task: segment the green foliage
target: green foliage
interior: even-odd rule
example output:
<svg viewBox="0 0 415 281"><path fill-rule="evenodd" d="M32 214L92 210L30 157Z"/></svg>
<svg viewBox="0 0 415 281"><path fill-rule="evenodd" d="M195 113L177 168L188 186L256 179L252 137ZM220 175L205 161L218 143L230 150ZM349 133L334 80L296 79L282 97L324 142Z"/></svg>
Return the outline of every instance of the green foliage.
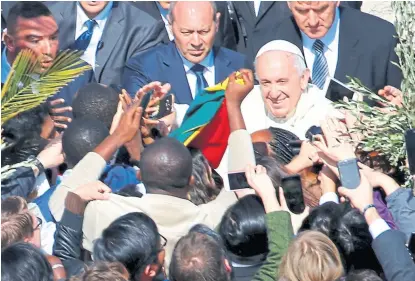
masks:
<svg viewBox="0 0 415 281"><path fill-rule="evenodd" d="M395 25L400 42L395 49L399 59L399 66L403 74L403 80L401 85L401 89L403 93L403 106L399 107L395 106L366 87L358 79L352 78L349 86L371 100L384 103L386 109L392 112L388 114L379 108L371 107L364 101L357 101L339 102L336 107L349 110L358 118L358 123L354 131L363 134L364 138L360 143L365 151L376 151L385 156L388 161L393 165L407 172L405 165L406 151L404 135L407 130L415 127L415 2L407 1L397 1L392 3L392 7L395 13L396 19Z"/></svg>
<svg viewBox="0 0 415 281"><path fill-rule="evenodd" d="M1 109L2 113L1 120L2 125L7 121L22 112L33 108L41 104L49 97L57 93L60 89L91 68L90 66L85 64L80 58L82 53L75 51L63 51L55 58L54 62L50 68L41 74L36 74L40 68L40 64L31 50L26 49L19 53L14 62L7 80L2 89L1 98Z"/></svg>

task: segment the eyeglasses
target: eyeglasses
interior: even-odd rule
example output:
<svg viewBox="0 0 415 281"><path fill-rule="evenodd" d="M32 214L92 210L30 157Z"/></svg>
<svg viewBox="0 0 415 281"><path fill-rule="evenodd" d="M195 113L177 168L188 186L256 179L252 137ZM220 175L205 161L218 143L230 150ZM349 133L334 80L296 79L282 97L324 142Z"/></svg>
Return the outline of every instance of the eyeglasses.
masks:
<svg viewBox="0 0 415 281"><path fill-rule="evenodd" d="M37 220L37 224L35 228L33 229L34 231L40 228L43 222L41 218L37 217L36 216Z"/></svg>
<svg viewBox="0 0 415 281"><path fill-rule="evenodd" d="M162 249L166 246L168 241L164 236L159 233L160 238L161 242L161 247Z"/></svg>

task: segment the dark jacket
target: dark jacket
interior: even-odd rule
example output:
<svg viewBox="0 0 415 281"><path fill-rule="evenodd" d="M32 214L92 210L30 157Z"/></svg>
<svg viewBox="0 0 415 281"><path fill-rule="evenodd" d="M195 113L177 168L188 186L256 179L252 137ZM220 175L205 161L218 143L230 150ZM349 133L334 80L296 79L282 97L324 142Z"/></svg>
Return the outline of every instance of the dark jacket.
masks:
<svg viewBox="0 0 415 281"><path fill-rule="evenodd" d="M18 196L26 198L31 194L35 185L36 179L31 165L21 166L23 164L21 163L2 169L1 180L1 200L5 200L7 198L11 196Z"/></svg>

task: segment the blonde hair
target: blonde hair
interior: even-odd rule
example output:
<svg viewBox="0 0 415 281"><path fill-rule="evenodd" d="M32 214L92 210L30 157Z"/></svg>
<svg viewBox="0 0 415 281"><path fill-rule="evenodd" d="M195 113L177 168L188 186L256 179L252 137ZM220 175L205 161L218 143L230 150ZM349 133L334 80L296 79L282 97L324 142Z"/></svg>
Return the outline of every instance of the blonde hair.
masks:
<svg viewBox="0 0 415 281"><path fill-rule="evenodd" d="M289 281L332 281L337 279L342 276L344 272L339 252L334 243L325 235L316 231L304 231L297 236L291 243L286 254L284 256L280 268L280 278Z"/></svg>

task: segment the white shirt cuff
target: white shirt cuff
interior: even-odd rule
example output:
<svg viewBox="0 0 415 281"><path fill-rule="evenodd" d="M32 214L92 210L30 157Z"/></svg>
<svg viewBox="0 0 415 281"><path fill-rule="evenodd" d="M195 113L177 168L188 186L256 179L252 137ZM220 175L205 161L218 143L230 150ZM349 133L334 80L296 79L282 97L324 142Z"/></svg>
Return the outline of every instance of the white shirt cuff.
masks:
<svg viewBox="0 0 415 281"><path fill-rule="evenodd" d="M339 203L339 199L336 193L334 192L327 192L322 195L319 201L319 205L322 205L328 202L333 202L337 204Z"/></svg>
<svg viewBox="0 0 415 281"><path fill-rule="evenodd" d="M369 230L371 234L373 239L375 239L381 234L386 231L390 229L390 228L386 222L382 219L377 219L370 225L369 226Z"/></svg>

